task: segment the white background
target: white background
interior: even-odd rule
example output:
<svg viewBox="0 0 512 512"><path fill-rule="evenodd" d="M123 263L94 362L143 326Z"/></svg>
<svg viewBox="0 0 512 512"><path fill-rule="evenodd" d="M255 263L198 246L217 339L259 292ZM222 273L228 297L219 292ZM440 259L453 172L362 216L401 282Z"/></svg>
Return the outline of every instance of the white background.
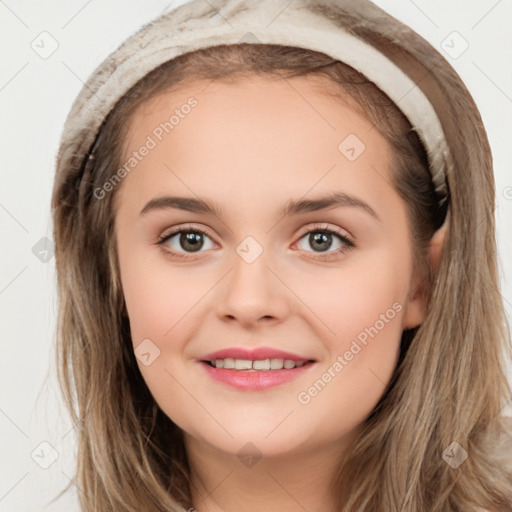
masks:
<svg viewBox="0 0 512 512"><path fill-rule="evenodd" d="M2 58L0 78L0 151L1 159L0 216L2 239L2 262L0 266L1 355L0 360L0 425L1 431L0 512L77 511L76 486L69 495L51 505L46 505L73 475L75 450L73 427L61 402L54 375L53 350L56 316L55 272L54 257L43 263L31 250L44 237L52 238L50 203L55 157L64 122L72 102L92 70L128 36L143 24L159 14L170 4L164 1L74 0L47 2L0 0ZM410 26L438 48L456 30L470 46L456 59L446 55L467 85L480 109L492 148L495 165L497 207L496 212L500 262L501 290L510 323L512 316L512 173L510 169L512 102L512 3L505 0L374 0L378 5ZM58 49L45 60L32 50L45 30L58 42ZM58 459L47 470L36 464L37 454L48 453L45 440L58 451ZM461 49L462 39L456 39L455 48Z"/></svg>

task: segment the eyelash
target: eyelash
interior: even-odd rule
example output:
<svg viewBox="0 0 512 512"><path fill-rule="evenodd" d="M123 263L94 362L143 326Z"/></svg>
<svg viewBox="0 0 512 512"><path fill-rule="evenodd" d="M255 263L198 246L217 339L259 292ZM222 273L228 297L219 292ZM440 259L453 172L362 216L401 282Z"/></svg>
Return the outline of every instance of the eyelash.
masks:
<svg viewBox="0 0 512 512"><path fill-rule="evenodd" d="M299 241L306 235L312 233L318 233L334 235L340 239L345 245L345 246L332 252L329 252L324 255L318 252L316 258L322 260L330 260L350 250L355 247L355 244L351 237L344 235L337 231L319 224L315 224L312 228L306 228L300 233ZM206 231L198 227L190 226L181 226L164 235L160 236L156 245L162 245L177 234L190 232L197 233L207 236L208 238L212 238ZM177 252L167 249L163 249L166 253L170 254L174 257L181 258L188 258L195 253L187 253Z"/></svg>

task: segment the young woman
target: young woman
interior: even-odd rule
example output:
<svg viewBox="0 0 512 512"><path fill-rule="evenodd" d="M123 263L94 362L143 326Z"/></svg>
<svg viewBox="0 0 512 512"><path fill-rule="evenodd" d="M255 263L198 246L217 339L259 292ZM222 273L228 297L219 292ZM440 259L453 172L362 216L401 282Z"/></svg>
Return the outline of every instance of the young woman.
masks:
<svg viewBox="0 0 512 512"><path fill-rule="evenodd" d="M60 302L58 332L59 377L78 435L77 495L84 511L351 511L512 511L512 427L500 413L511 396L502 355L510 356L510 341L498 281L494 224L494 181L490 149L478 110L463 82L442 56L412 30L367 1L225 1L219 13L206 2L196 0L163 15L132 36L93 72L71 109L59 152L52 205Z"/></svg>

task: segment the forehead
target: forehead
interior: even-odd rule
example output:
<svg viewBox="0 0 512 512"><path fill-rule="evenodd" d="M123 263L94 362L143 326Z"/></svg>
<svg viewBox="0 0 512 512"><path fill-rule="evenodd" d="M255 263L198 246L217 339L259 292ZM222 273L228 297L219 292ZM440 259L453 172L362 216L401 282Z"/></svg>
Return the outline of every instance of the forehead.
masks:
<svg viewBox="0 0 512 512"><path fill-rule="evenodd" d="M144 103L136 111L130 121L124 150L123 163L151 140L151 150L139 161L123 182L122 188L140 198L153 194L163 186L201 195L214 188L228 200L249 198L264 194L266 198L278 197L280 191L289 196L299 197L311 191L320 193L334 188L338 190L346 188L375 195L390 184L389 168L390 146L372 124L345 101L332 96L333 85L323 78L297 77L286 79L262 76L252 76L231 82L201 81L183 84Z"/></svg>

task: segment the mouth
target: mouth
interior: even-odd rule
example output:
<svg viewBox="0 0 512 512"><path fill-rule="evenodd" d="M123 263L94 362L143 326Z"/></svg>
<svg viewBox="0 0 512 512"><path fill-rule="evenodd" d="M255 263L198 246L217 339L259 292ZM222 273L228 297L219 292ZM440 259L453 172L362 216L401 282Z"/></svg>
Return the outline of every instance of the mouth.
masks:
<svg viewBox="0 0 512 512"><path fill-rule="evenodd" d="M316 362L314 359L289 352L269 347L259 347L251 349L244 347L230 347L203 355L197 359L211 366L211 367L244 371L268 371L297 368L312 362Z"/></svg>
<svg viewBox="0 0 512 512"><path fill-rule="evenodd" d="M270 372L282 370L290 370L315 363L316 361L311 359L307 360L303 359L296 359L298 360L279 358L270 358L254 360L248 359L222 358L216 358L209 360L201 360L201 362L213 368L237 371L240 372Z"/></svg>
<svg viewBox="0 0 512 512"><path fill-rule="evenodd" d="M311 372L316 365L316 361L303 359L294 360L279 358L255 359L216 358L212 360L208 359L199 361L208 376L215 381L244 392L254 392L263 391L282 386L292 382Z"/></svg>
<svg viewBox="0 0 512 512"><path fill-rule="evenodd" d="M228 386L244 391L262 391L289 383L312 371L317 362L315 359L270 347L261 347L250 349L243 347L230 347L206 354L197 359L209 377Z"/></svg>

